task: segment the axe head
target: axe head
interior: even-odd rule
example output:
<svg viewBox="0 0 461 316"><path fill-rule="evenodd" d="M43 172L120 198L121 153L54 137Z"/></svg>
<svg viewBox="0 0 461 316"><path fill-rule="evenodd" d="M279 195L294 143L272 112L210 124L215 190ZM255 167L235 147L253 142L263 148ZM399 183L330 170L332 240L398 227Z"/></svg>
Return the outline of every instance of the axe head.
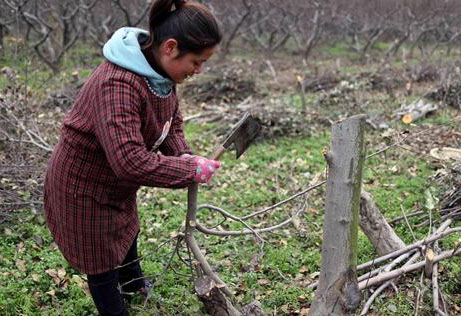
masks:
<svg viewBox="0 0 461 316"><path fill-rule="evenodd" d="M236 154L237 159L244 153L251 143L256 137L261 129L260 123L247 112L233 128L227 137L222 146L226 149L230 147L232 143L235 144Z"/></svg>

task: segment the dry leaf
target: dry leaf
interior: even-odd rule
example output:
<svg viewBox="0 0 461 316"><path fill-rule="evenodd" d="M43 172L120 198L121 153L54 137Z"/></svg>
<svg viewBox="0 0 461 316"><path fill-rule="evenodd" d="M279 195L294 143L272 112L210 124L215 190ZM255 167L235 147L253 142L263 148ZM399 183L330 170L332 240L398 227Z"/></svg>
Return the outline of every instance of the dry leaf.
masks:
<svg viewBox="0 0 461 316"><path fill-rule="evenodd" d="M270 281L266 279L259 279L258 282L259 285L266 285L270 283Z"/></svg>
<svg viewBox="0 0 461 316"><path fill-rule="evenodd" d="M45 293L51 296L55 296L55 291L53 290L51 290L47 292Z"/></svg>
<svg viewBox="0 0 461 316"><path fill-rule="evenodd" d="M26 261L24 260L16 260L15 264L18 269L23 272L27 271L26 270Z"/></svg>
<svg viewBox="0 0 461 316"><path fill-rule="evenodd" d="M40 277L38 274L32 274L31 276L34 281L37 282L39 281Z"/></svg>
<svg viewBox="0 0 461 316"><path fill-rule="evenodd" d="M61 269L58 269L57 274L60 279L64 279L65 275L66 277L66 272L63 268L59 268Z"/></svg>
<svg viewBox="0 0 461 316"><path fill-rule="evenodd" d="M47 269L45 272L50 276L54 278L58 276L58 272L54 269Z"/></svg>

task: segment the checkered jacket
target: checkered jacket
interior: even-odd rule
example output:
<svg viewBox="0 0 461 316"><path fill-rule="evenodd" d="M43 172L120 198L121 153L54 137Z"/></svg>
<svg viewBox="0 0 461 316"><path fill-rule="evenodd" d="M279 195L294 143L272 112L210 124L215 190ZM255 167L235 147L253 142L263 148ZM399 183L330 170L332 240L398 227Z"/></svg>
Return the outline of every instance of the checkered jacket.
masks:
<svg viewBox="0 0 461 316"><path fill-rule="evenodd" d="M136 204L136 193L140 185L169 188L182 188L192 183L197 165L192 158L179 158L181 154L192 153L183 136L182 120L175 91L166 97L160 97L153 92L144 78L106 61L96 69L82 88L64 122L60 139L51 156L45 179L44 205L47 223L60 250L71 265L82 273L97 274L111 270L121 263L139 230L139 222Z"/></svg>

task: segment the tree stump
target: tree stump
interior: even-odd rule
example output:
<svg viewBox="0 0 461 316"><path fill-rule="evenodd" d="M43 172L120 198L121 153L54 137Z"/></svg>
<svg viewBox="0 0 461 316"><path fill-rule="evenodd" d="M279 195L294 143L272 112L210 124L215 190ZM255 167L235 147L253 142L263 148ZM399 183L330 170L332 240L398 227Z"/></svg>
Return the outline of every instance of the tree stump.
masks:
<svg viewBox="0 0 461 316"><path fill-rule="evenodd" d="M357 260L357 249L359 210L362 176L362 169L365 158L364 141L364 129L365 115L358 115L332 125L330 151L325 154L328 164L328 169L325 216L323 229L322 262L317 291L309 313L310 316L345 315L356 310L361 300L361 294L358 288L356 272Z"/></svg>
<svg viewBox="0 0 461 316"><path fill-rule="evenodd" d="M265 316L261 305L257 300L243 307L240 311L234 307L229 297L221 291L222 286L216 284L213 279L205 275L196 280L195 289L197 295L204 305L206 312L213 316Z"/></svg>

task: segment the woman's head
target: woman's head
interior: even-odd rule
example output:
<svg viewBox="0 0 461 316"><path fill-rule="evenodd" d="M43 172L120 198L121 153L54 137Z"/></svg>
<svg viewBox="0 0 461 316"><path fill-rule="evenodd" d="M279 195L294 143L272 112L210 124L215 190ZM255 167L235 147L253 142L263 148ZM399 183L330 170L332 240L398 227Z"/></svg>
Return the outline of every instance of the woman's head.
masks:
<svg viewBox="0 0 461 316"><path fill-rule="evenodd" d="M143 48L154 51L157 61L163 69L175 82L181 82L187 77L195 74L200 73L203 62L207 60L213 54L216 47L222 39L222 35L215 17L208 8L199 3L174 0L154 0L149 15L149 23L150 39Z"/></svg>

